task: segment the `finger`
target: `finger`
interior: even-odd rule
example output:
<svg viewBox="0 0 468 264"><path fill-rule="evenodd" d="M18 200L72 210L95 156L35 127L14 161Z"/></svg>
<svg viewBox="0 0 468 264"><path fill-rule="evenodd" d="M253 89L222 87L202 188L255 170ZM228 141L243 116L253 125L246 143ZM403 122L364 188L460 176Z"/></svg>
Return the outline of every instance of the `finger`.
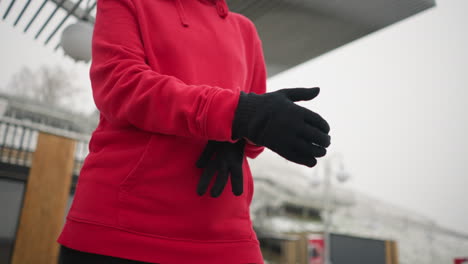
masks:
<svg viewBox="0 0 468 264"><path fill-rule="evenodd" d="M298 151L293 148L290 149L284 152L278 153L279 154L283 157L292 162L310 167L314 167L317 163L317 161L314 156L308 155L301 155Z"/></svg>
<svg viewBox="0 0 468 264"><path fill-rule="evenodd" d="M246 143L246 140L245 139L241 139L239 140L235 143L234 147L239 153L243 154L244 152L245 147Z"/></svg>
<svg viewBox="0 0 468 264"><path fill-rule="evenodd" d="M214 161L210 163L209 162L206 168L204 170L202 174L199 182L197 188L197 192L201 197L206 192L210 182L212 178L216 172L216 164Z"/></svg>
<svg viewBox="0 0 468 264"><path fill-rule="evenodd" d="M211 191L211 196L214 197L218 197L222 192L228 180L229 173L227 167L225 163L223 163L222 166L219 171L213 187Z"/></svg>
<svg viewBox="0 0 468 264"><path fill-rule="evenodd" d="M316 87L312 88L294 88L284 89L282 90L285 94L287 98L294 102L301 101L306 101L314 99L319 93L320 92L320 88Z"/></svg>
<svg viewBox="0 0 468 264"><path fill-rule="evenodd" d="M330 131L330 127L326 120L324 119L318 114L308 109L301 107L304 115L304 120L309 124L317 128L327 135Z"/></svg>
<svg viewBox="0 0 468 264"><path fill-rule="evenodd" d="M240 163L238 162L232 165L230 169L231 171L231 179L232 191L234 195L238 196L242 194L243 192L243 175L242 164L242 160L240 160Z"/></svg>
<svg viewBox="0 0 468 264"><path fill-rule="evenodd" d="M196 161L196 166L199 168L205 168L216 150L216 146L217 146L216 142L212 141L208 141L208 142L202 153L199 158L197 162Z"/></svg>
<svg viewBox="0 0 468 264"><path fill-rule="evenodd" d="M305 157L312 157L316 158L325 156L327 152L327 150L326 149L320 146L309 143L308 143L304 141L298 144L296 144L293 148L293 149L297 154L297 155Z"/></svg>
<svg viewBox="0 0 468 264"><path fill-rule="evenodd" d="M331 142L331 137L328 135L322 132L318 129L314 127L307 124L306 123L303 129L303 130L299 132L299 136L309 143L314 143L325 148L329 146Z"/></svg>
<svg viewBox="0 0 468 264"><path fill-rule="evenodd" d="M304 165L311 168L315 166L317 163L317 159L314 157L306 156L302 156L298 155L296 159L296 163L303 165Z"/></svg>
<svg viewBox="0 0 468 264"><path fill-rule="evenodd" d="M245 148L246 142L245 140L240 140L242 141L239 141L235 144L232 152L230 153L231 159L234 162L240 163L240 168L242 171L242 165L244 157Z"/></svg>

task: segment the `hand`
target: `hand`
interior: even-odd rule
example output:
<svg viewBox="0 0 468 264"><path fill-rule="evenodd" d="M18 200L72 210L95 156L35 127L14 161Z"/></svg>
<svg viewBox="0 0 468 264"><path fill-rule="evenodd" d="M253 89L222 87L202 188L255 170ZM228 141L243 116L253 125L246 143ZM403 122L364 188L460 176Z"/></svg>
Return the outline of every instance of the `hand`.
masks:
<svg viewBox="0 0 468 264"><path fill-rule="evenodd" d="M241 92L240 98L233 122L232 135L233 140L244 137L256 144L264 146L293 162L311 167L315 166L317 162L316 158L326 155L326 149L330 144L330 136L328 135L330 128L327 122L319 115L309 110L294 103L298 101L311 100L319 94L320 88L289 88L259 95L252 93L247 93Z"/></svg>
<svg viewBox="0 0 468 264"><path fill-rule="evenodd" d="M215 173L218 173L214 184L211 190L211 197L218 197L222 192L228 180L229 175L231 175L232 192L237 196L241 195L243 192L243 175L242 166L244 155L245 140L241 139L235 143L213 141L209 141L196 164L198 168L204 168L204 169L197 187L197 193L201 196L206 192L209 184Z"/></svg>

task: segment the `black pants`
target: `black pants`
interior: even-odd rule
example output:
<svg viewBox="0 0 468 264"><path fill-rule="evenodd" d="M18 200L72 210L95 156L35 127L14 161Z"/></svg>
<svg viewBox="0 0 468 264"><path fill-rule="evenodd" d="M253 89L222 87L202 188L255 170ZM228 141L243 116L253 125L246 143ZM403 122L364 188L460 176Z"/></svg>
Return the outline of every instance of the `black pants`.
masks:
<svg viewBox="0 0 468 264"><path fill-rule="evenodd" d="M87 253L75 250L62 246L60 248L59 260L59 264L150 264L150 263L124 259L113 257L95 254Z"/></svg>

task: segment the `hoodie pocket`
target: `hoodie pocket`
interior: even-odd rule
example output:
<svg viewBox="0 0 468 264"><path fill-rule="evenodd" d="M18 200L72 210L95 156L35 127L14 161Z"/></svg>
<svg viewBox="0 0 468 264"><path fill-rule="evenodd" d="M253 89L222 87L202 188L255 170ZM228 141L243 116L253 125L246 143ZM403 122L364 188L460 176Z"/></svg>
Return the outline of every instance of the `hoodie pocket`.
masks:
<svg viewBox="0 0 468 264"><path fill-rule="evenodd" d="M118 223L121 228L142 234L164 238L191 241L225 241L229 242L251 240L253 234L252 225L249 214L249 206L252 195L252 180L246 177L251 177L245 168L244 194L236 196L232 193L229 181L222 194L216 198L209 196L209 192L203 196L199 196L196 191L197 185L202 173L201 169L196 168L195 164L206 143L178 137L179 138L156 134L151 138L136 165L121 183L119 194L119 200Z"/></svg>
<svg viewBox="0 0 468 264"><path fill-rule="evenodd" d="M133 186L137 183L136 174L137 170L140 168L142 163L146 157L150 147L153 140L154 135L151 135L140 157L133 168L132 169L123 180L120 184L119 187L120 187L120 191L125 191L127 192L131 190Z"/></svg>

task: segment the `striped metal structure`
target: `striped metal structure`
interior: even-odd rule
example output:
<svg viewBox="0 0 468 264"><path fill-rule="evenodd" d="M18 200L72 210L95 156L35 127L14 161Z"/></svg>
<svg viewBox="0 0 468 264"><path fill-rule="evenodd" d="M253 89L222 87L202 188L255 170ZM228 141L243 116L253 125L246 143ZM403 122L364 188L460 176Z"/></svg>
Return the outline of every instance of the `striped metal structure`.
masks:
<svg viewBox="0 0 468 264"><path fill-rule="evenodd" d="M2 20L7 23L9 18L14 27L21 28L25 34L33 30L32 27L35 26L34 39L38 40L40 36L44 33L44 45L52 45L48 43L56 37L56 44L52 47L57 51L60 46L60 32L64 29L66 24L70 24L80 20L88 21L94 24L94 17L96 5L96 0L19 0L12 0L7 5L5 1L0 1L0 14L3 13Z"/></svg>
<svg viewBox="0 0 468 264"><path fill-rule="evenodd" d="M378 30L435 6L435 0L227 0L231 11L243 14L251 19L256 25L263 42L269 77L276 74ZM66 25L83 19L93 24L96 8L96 0L5 0L0 2L0 14L5 22L11 23L16 27L22 28L25 33L32 31L36 41L43 35L43 45L50 45L56 51L60 46L60 33ZM51 44L52 40L57 44Z"/></svg>

